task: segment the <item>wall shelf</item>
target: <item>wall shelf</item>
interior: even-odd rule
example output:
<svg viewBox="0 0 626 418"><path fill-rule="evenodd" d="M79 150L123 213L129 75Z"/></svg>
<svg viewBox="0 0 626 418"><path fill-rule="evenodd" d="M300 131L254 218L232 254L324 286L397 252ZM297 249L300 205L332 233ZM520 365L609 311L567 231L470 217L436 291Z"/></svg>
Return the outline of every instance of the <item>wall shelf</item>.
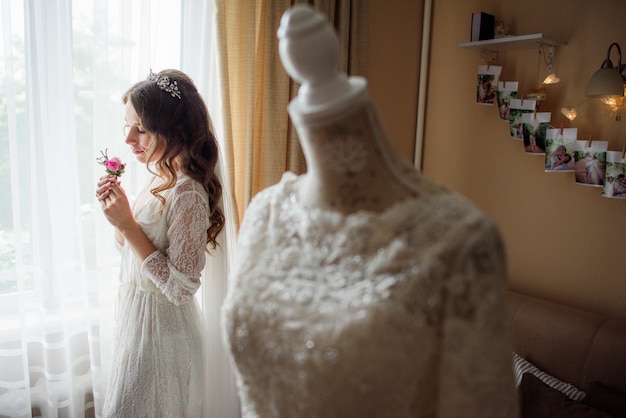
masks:
<svg viewBox="0 0 626 418"><path fill-rule="evenodd" d="M461 48L466 48L480 50L497 51L525 49L532 49L536 48L538 44L542 44L550 46L561 46L566 44L566 43L542 33L537 33L535 34L517 36L510 36L481 41L461 43L457 46Z"/></svg>

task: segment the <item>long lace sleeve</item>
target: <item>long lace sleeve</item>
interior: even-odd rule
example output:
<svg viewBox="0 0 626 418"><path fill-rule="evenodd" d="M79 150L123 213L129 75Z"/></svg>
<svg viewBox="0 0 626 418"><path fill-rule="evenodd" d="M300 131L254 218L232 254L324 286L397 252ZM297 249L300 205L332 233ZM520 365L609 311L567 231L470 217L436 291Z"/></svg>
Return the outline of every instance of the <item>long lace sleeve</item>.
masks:
<svg viewBox="0 0 626 418"><path fill-rule="evenodd" d="M167 247L164 251L155 251L144 261L141 267L141 273L152 281L168 300L177 305L181 305L190 301L200 285L200 276L206 262L205 248L207 243L207 227L209 223L209 210L207 197L197 191L186 191L174 197L168 212Z"/></svg>
<svg viewBox="0 0 626 418"><path fill-rule="evenodd" d="M439 409L441 417L517 417L517 401L512 370L512 341L508 308L504 292L506 285L505 257L503 244L498 230L489 220L482 219L469 229L462 232L466 237L468 232L474 237L470 240L458 240L464 245L453 264L453 272L447 287L439 379Z"/></svg>

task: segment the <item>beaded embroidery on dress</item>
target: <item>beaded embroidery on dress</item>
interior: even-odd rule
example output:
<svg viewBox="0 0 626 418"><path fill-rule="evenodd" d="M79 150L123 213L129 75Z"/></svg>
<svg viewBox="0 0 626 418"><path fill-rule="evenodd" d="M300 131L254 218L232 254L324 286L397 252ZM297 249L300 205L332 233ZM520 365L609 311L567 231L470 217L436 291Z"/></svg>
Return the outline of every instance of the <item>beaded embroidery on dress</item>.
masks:
<svg viewBox="0 0 626 418"><path fill-rule="evenodd" d="M503 247L497 226L484 214L462 198L423 179L425 193L396 203L381 213L358 212L348 215L300 206L297 198L300 178L287 172L279 183L260 192L248 206L240 231L233 273L223 313L227 344L235 362L244 417L506 417L515 415L516 401L512 370L509 319L503 291L506 285Z"/></svg>
<svg viewBox="0 0 626 418"><path fill-rule="evenodd" d="M209 218L208 197L201 184L188 177L181 177L173 189L167 191L165 207L146 188L139 199L144 202L135 213L135 217L157 249L141 265L128 245L123 246L119 291L116 316L127 320L117 322L112 373L109 382L102 417L200 417L202 413L202 350L199 309L193 297L200 285L200 276L205 263L205 251Z"/></svg>

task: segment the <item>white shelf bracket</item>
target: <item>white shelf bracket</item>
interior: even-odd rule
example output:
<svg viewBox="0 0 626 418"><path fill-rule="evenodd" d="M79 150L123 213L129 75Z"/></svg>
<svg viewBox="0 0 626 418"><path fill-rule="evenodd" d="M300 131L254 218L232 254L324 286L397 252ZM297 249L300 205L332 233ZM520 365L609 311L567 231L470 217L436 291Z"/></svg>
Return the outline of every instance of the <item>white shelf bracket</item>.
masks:
<svg viewBox="0 0 626 418"><path fill-rule="evenodd" d="M555 49L554 45L547 44L543 43L538 43L538 53L543 56L546 67L547 65L548 72L552 72L553 67L555 58ZM547 51L546 49L547 46Z"/></svg>
<svg viewBox="0 0 626 418"><path fill-rule="evenodd" d="M498 50L481 49L481 61L483 64L490 65L497 65L498 61ZM489 60L488 56L490 56Z"/></svg>

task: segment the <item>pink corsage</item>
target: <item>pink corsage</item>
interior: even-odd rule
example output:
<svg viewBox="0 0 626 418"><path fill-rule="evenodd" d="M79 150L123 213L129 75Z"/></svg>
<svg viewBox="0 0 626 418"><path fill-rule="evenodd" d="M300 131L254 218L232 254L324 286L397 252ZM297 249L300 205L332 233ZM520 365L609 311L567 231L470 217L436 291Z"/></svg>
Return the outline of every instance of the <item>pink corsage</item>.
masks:
<svg viewBox="0 0 626 418"><path fill-rule="evenodd" d="M121 162L121 160L117 157L109 158L107 153L109 149L105 149L104 153L101 150L102 157L97 158L98 163L104 165L106 173L120 177L124 173L125 169L125 164Z"/></svg>

